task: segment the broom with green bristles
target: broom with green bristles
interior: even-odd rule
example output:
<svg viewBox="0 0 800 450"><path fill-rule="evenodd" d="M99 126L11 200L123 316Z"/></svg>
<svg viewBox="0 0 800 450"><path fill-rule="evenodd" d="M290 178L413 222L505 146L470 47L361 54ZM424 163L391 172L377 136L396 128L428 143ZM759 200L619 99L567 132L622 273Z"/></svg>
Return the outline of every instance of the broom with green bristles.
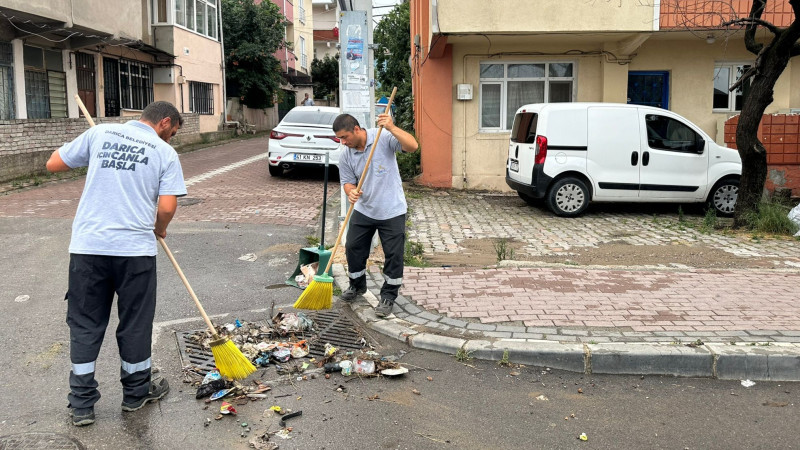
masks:
<svg viewBox="0 0 800 450"><path fill-rule="evenodd" d="M186 278L164 240L159 236L156 237L162 246L195 303L212 334L212 340L210 344L215 363L221 375L228 378L237 379L244 379L256 370L253 365L231 341L226 338L219 336ZM95 126L94 122L78 94L74 96L78 105L91 127Z"/></svg>
<svg viewBox="0 0 800 450"><path fill-rule="evenodd" d="M332 308L333 286L334 279L329 275L330 269L343 235L345 229L356 203L351 203L339 232L336 242L332 250L331 257L322 275L315 275L312 281L293 305L297 309L307 309L311 310L328 309ZM382 125L378 131L355 191L360 191L365 179L376 147L382 131L384 131ZM394 87L384 113L388 114L397 91L397 87Z"/></svg>

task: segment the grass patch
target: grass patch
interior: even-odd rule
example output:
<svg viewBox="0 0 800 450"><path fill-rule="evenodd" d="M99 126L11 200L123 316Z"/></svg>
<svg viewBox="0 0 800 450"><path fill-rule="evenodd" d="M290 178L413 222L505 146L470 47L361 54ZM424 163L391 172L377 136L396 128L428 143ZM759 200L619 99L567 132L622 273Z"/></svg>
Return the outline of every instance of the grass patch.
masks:
<svg viewBox="0 0 800 450"><path fill-rule="evenodd" d="M707 234L716 229L717 225L717 219L716 210L713 208L708 208L702 221L700 225L699 230L703 233Z"/></svg>
<svg viewBox="0 0 800 450"><path fill-rule="evenodd" d="M494 247L497 257L498 262L505 260L509 260L513 259L514 255L514 250L509 244L509 238L500 238L494 241Z"/></svg>
<svg viewBox="0 0 800 450"><path fill-rule="evenodd" d="M791 208L778 202L769 201L760 203L758 211L745 215L744 219L746 223L746 227L755 234L792 235L798 231L798 226L788 218L788 214Z"/></svg>
<svg viewBox="0 0 800 450"><path fill-rule="evenodd" d="M427 267L428 263L424 258L424 246L420 243L406 238L404 253L404 265L412 267Z"/></svg>
<svg viewBox="0 0 800 450"><path fill-rule="evenodd" d="M459 348L454 356L456 360L463 363L468 362L474 359L472 355L473 352L469 351L467 351L463 348Z"/></svg>
<svg viewBox="0 0 800 450"><path fill-rule="evenodd" d="M317 236L311 235L306 235L305 238L308 246L312 246L317 247L319 244L319 239Z"/></svg>
<svg viewBox="0 0 800 450"><path fill-rule="evenodd" d="M509 359L509 353L507 349L504 349L502 357L497 363L498 365L507 367L511 366L511 363Z"/></svg>

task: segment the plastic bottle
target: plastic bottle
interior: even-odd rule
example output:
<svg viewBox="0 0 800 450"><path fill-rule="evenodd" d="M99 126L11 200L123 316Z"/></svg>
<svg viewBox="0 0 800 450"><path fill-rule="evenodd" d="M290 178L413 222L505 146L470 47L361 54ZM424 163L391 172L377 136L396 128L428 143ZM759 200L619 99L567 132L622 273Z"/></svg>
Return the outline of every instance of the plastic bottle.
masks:
<svg viewBox="0 0 800 450"><path fill-rule="evenodd" d="M375 372L375 362L371 360L357 359L357 358L353 360L354 372L361 374L371 374Z"/></svg>
<svg viewBox="0 0 800 450"><path fill-rule="evenodd" d="M341 368L339 363L328 363L323 366L325 374L326 373L330 373L335 372L340 370Z"/></svg>

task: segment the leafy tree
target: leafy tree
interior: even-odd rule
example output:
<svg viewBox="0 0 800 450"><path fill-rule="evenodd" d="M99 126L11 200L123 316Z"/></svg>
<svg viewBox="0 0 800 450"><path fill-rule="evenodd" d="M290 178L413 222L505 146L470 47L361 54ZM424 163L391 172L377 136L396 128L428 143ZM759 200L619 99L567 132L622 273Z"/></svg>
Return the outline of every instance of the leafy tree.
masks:
<svg viewBox="0 0 800 450"><path fill-rule="evenodd" d="M311 64L311 72L313 83L315 96L322 98L335 99L337 95L339 87L339 54L334 57L327 55L321 60L315 57Z"/></svg>
<svg viewBox="0 0 800 450"><path fill-rule="evenodd" d="M226 73L226 82L238 88L242 103L251 108L262 108L272 106L273 95L279 92L282 79L280 62L273 56L277 50L286 46L284 39L285 21L277 5L269 1L263 1L257 6L253 0L221 0L222 9Z"/></svg>
<svg viewBox="0 0 800 450"><path fill-rule="evenodd" d="M380 84L376 94L389 97L394 86L398 88L395 100L397 106L395 118L397 125L406 130L413 130L414 125L411 69L408 62L410 51L410 5L409 1L404 1L383 17L374 30L374 41L381 46L375 53L375 58L377 65L377 78Z"/></svg>

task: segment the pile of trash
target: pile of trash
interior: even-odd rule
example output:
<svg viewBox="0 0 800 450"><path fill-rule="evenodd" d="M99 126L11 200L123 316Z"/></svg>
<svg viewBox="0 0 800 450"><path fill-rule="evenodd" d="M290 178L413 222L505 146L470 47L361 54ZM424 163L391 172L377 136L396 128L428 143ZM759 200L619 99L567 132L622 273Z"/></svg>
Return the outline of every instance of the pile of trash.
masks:
<svg viewBox="0 0 800 450"><path fill-rule="evenodd" d="M323 357L304 360L310 354L310 346L319 343L314 321L302 312L292 313L278 312L268 325L244 322L237 319L233 322L216 328L217 334L233 342L239 349L255 366L264 368L274 366L279 374L303 373L313 365L317 368L323 368L326 374L338 372L345 376L356 374L363 376L397 376L409 371L396 362L397 357L384 357L373 351L365 349L367 342L363 338L359 343L363 349L359 351L345 351L325 342ZM213 339L209 331L198 331L187 338L210 352L210 344ZM223 380L203 378L202 385L210 385L202 392L207 395L223 389L219 383Z"/></svg>

